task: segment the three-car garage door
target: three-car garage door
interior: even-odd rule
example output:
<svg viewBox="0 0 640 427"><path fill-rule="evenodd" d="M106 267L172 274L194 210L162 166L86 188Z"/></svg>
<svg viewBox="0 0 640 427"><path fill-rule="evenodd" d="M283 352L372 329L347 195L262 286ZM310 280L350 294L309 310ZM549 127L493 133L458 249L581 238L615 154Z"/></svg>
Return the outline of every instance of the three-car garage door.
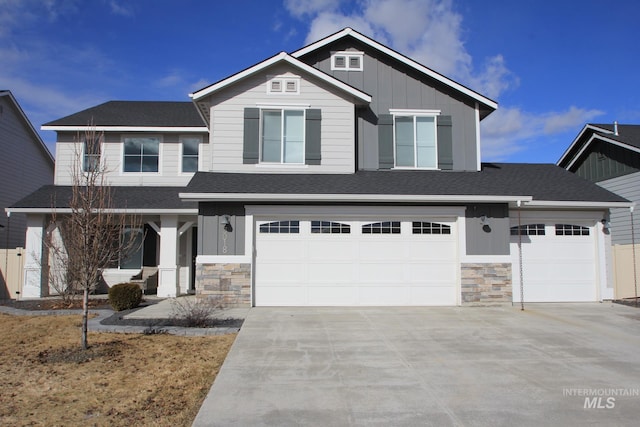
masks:
<svg viewBox="0 0 640 427"><path fill-rule="evenodd" d="M396 306L457 305L457 250L456 225L454 220L420 218L409 220L379 219L357 220L339 218L301 219L293 218L256 220L255 237L256 246L255 265L255 306Z"/></svg>

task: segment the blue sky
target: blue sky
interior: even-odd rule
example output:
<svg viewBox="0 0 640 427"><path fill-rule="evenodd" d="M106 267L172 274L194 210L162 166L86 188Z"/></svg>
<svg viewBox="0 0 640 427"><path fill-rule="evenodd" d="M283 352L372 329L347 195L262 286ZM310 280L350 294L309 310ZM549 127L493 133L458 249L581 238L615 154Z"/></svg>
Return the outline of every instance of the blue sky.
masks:
<svg viewBox="0 0 640 427"><path fill-rule="evenodd" d="M328 0L237 0L228 2L200 0L0 0L0 89L10 89L35 126L110 100L189 100L188 93L252 65L280 51L292 51L348 25L431 68L499 102L499 109L482 122L483 161L536 162L555 162L585 123L640 123L640 29L636 22L640 12L640 1L558 0L554 1L472 0L376 0L350 1ZM42 130L41 135L53 152L54 132Z"/></svg>

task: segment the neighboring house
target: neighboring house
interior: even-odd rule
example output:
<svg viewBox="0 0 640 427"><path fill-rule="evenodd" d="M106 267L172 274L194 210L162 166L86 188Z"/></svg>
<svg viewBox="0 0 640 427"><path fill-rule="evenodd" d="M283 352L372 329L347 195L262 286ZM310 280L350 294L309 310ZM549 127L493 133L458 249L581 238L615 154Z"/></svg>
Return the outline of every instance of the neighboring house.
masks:
<svg viewBox="0 0 640 427"><path fill-rule="evenodd" d="M640 125L615 124L586 124L581 131L556 164L584 178L637 204L640 203ZM610 222L612 243L620 246L616 248L616 273L616 297L621 298L634 296L633 263L631 245L635 237L635 245L640 241L640 212L617 208L611 210ZM631 220L633 214L633 231ZM619 262L624 259L623 265Z"/></svg>
<svg viewBox="0 0 640 427"><path fill-rule="evenodd" d="M192 103L110 102L52 122L42 128L58 131L58 167L55 186L44 187L11 207L30 216L27 246L38 248L53 196L62 208L69 195L69 155L81 142L75 136L92 118L97 130L106 132L101 153L87 153L107 163L120 208L142 213L148 238L137 260L105 273L109 281L125 280L146 264L159 267L158 296L173 296L193 289L200 297L221 298L226 306L279 305L450 305L520 302L520 258L523 262L524 301L597 301L614 297L606 266L609 238L601 222L611 207L629 207L628 201L554 165L481 163L480 121L497 109L496 102L349 28L296 51L278 54L190 95ZM42 295L41 273L35 260L27 260L24 297Z"/></svg>
<svg viewBox="0 0 640 427"><path fill-rule="evenodd" d="M10 91L6 90L0 90L0 248L11 249L25 246L26 215L22 214L11 215L9 219L4 211L6 207L36 190L42 186L53 183L54 165L54 159L50 152Z"/></svg>

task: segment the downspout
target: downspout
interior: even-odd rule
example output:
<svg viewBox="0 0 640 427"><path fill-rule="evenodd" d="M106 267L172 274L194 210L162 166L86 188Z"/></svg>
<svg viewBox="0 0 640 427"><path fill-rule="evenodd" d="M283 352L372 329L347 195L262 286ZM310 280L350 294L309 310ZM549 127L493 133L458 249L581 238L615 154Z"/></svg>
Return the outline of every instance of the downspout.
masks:
<svg viewBox="0 0 640 427"><path fill-rule="evenodd" d="M521 311L524 311L524 294L523 271L522 243L521 215L521 209L522 201L517 199L518 215L518 243L519 261L520 297Z"/></svg>
<svg viewBox="0 0 640 427"><path fill-rule="evenodd" d="M635 304L636 308L638 305L638 285L637 281L636 258L635 241L634 218L633 212L634 210L634 206L630 206L631 232L632 253L633 271L634 288Z"/></svg>

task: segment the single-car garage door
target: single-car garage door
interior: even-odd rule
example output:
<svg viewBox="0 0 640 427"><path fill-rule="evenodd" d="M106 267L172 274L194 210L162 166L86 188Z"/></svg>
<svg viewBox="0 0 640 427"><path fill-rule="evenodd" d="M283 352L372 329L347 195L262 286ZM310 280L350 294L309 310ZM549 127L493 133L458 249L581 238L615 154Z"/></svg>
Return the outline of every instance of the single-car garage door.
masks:
<svg viewBox="0 0 640 427"><path fill-rule="evenodd" d="M522 256L524 291L524 302L583 302L597 300L597 267L596 246L592 228L585 224L566 223L543 221L528 221L519 225L514 225L512 220L511 235L511 246L513 285L513 302L521 302L518 243L519 233L522 240Z"/></svg>
<svg viewBox="0 0 640 427"><path fill-rule="evenodd" d="M370 220L318 219L287 218L256 220L255 293L255 306L344 306L455 305L457 301L456 279L457 253L455 221L419 219L412 220L374 219Z"/></svg>

